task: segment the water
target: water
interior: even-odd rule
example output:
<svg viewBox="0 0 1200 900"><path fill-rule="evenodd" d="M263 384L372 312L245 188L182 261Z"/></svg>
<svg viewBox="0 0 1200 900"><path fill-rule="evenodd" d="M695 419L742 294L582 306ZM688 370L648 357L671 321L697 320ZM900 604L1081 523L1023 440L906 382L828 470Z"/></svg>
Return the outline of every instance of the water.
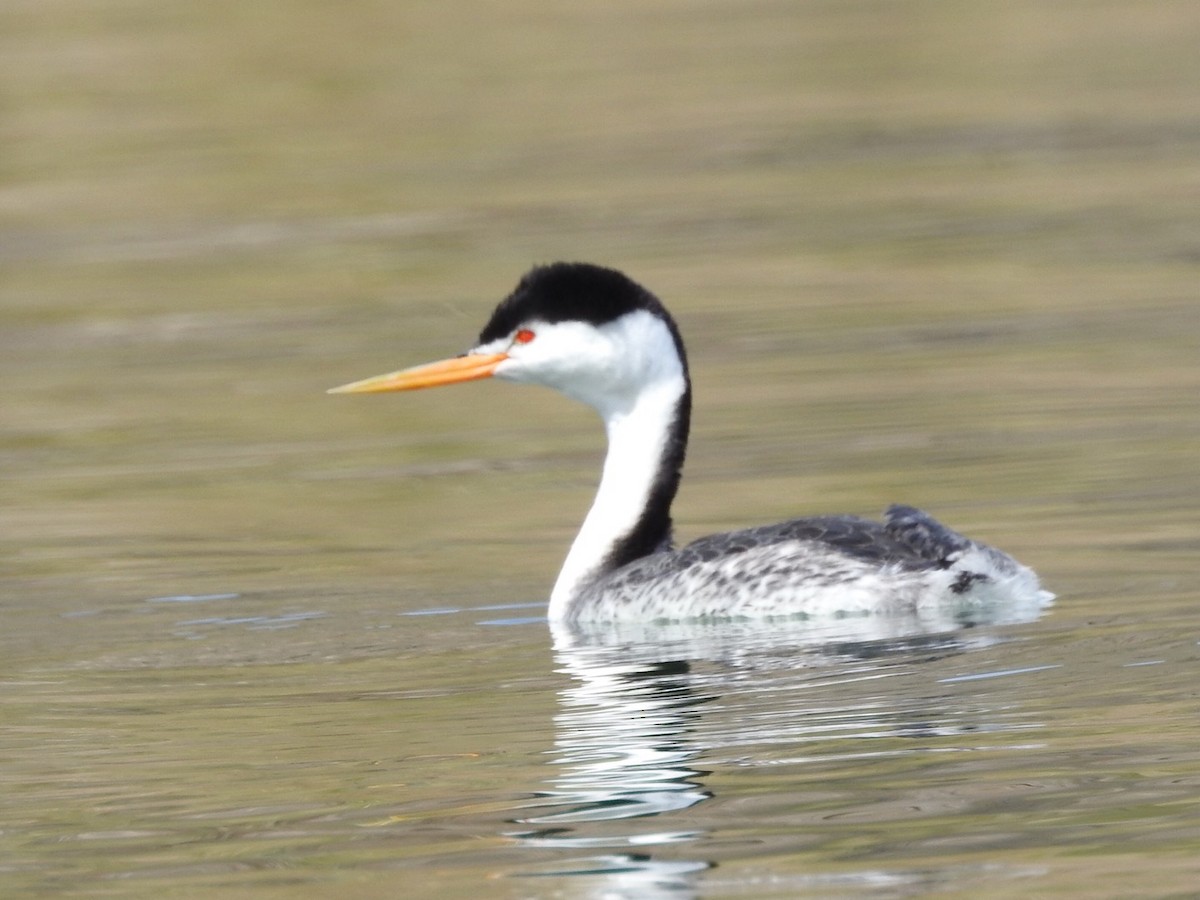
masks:
<svg viewBox="0 0 1200 900"><path fill-rule="evenodd" d="M1090 4L1087 11L1025 3L922 11L908 4L707 6L621 3L473 8L447 4L108 6L54 0L0 11L5 152L0 171L0 893L6 896L830 897L1191 895L1200 873L1197 539L1200 427L1195 17L1189 4ZM858 620L580 635L554 633L544 620L545 594L595 486L601 434L592 415L542 391L487 383L387 399L326 397L326 387L463 349L525 266L549 258L584 258L629 269L676 312L691 350L696 392L695 436L675 517L682 537L808 513L875 514L890 502L914 503L1033 566L1059 600L1044 616L996 616L962 626Z"/></svg>
<svg viewBox="0 0 1200 900"><path fill-rule="evenodd" d="M1197 657L1194 612L1183 609L1149 627L1135 615L865 640L858 624L804 629L682 629L616 646L557 635L552 651L544 622L527 622L527 609L438 609L386 621L390 652L369 628L322 635L338 619L263 614L263 604L226 597L147 600L138 633L178 635L180 663L134 657L98 665L34 670L6 683L4 876L11 893L147 896L164 890L235 895L376 891L399 883L428 896L463 896L482 885L494 896L900 896L977 891L998 895L1081 890L1100 863L1111 881L1094 895L1139 893L1147 858L1157 859L1156 892L1187 891L1195 875L1196 702L1190 679ZM186 658L199 646L244 658L207 666Z"/></svg>

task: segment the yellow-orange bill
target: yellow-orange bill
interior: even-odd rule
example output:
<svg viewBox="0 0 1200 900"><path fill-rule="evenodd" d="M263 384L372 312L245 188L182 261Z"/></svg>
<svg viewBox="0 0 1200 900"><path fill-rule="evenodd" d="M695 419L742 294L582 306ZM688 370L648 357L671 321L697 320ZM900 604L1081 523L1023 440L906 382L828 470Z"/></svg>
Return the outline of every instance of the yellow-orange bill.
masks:
<svg viewBox="0 0 1200 900"><path fill-rule="evenodd" d="M508 358L506 353L494 354L470 354L365 379L330 389L327 393L368 393L412 390L491 377L499 363Z"/></svg>

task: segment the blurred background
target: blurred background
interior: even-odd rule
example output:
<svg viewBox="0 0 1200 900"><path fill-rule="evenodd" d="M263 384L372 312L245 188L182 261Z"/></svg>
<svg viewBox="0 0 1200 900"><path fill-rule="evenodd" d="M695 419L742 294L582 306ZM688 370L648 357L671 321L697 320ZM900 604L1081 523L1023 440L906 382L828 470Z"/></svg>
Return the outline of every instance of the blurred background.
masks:
<svg viewBox="0 0 1200 900"><path fill-rule="evenodd" d="M395 897L397 882L431 897L599 896L598 872L683 900L702 879L705 896L1134 895L1194 891L1200 365L1200 18L1195 1L509 0L8 0L0 5L0 785L0 893L25 896ZM618 806L659 784L636 767L620 776L624 716L591 722L585 660L552 653L542 605L597 482L604 435L594 414L542 389L488 383L381 397L326 396L327 387L462 351L528 266L563 258L619 267L663 298L688 340L695 387L694 439L675 516L679 538L810 513L877 514L892 501L914 504L1031 564L1060 599L1044 621L931 642L769 655L732 643L735 666L658 685L687 715L642 721L646 746L697 767L657 773L697 807L623 822L590 792L559 828L519 825L532 801L585 790L571 760L598 760ZM652 666L629 680L655 690Z"/></svg>
<svg viewBox="0 0 1200 900"><path fill-rule="evenodd" d="M309 590L326 597L381 592L400 609L444 592L527 600L543 598L595 484L603 437L590 412L536 389L486 384L387 398L326 397L326 387L466 349L496 303L532 263L575 258L622 268L666 300L689 340L697 397L693 448L676 516L681 536L815 511L874 514L891 501L914 502L1028 560L1062 593L1100 581L1095 556L1128 537L1193 550L1200 334L1200 21L1191 2L580 2L182 2L40 0L0 8L0 373L5 565L11 616L109 609L159 595ZM47 638L40 617L7 631L15 653Z"/></svg>

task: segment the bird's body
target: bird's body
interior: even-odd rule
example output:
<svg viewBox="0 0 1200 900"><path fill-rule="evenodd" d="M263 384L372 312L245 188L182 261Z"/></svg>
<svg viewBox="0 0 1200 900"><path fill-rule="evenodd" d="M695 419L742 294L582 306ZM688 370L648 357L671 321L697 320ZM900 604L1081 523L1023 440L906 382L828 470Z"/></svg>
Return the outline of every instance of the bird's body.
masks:
<svg viewBox="0 0 1200 900"><path fill-rule="evenodd" d="M551 595L549 615L554 621L583 622L827 616L902 613L933 607L1047 603L1053 596L1041 590L1033 572L1000 551L960 535L912 507L891 507L882 523L850 516L806 518L703 538L674 550L670 513L686 451L691 408L691 390L684 347L675 322L652 294L619 272L591 265L559 263L533 269L497 308L473 349L460 357L346 385L338 392L370 392L411 389L489 377L544 384L595 408L605 423L609 446L596 498L571 548Z"/></svg>

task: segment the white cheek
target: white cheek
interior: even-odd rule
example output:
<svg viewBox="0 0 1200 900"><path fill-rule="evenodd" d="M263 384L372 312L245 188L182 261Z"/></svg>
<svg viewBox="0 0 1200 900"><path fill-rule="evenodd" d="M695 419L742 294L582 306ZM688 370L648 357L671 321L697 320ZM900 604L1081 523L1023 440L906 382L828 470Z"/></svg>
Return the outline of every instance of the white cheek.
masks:
<svg viewBox="0 0 1200 900"><path fill-rule="evenodd" d="M526 344L511 344L506 340L500 342L499 352L507 352L510 358L497 367L495 376L507 380L536 383L564 391L581 380L590 381L603 380L605 371L614 355L611 342L602 338L596 330L582 324L569 323L530 325L536 333L534 340Z"/></svg>
<svg viewBox="0 0 1200 900"><path fill-rule="evenodd" d="M606 418L627 413L640 393L655 384L666 381L674 387L683 372L669 331L657 318L642 310L597 328L583 322L531 323L527 326L537 334L528 344L512 344L510 337L476 349L480 352L507 352L510 357L495 369L495 377L510 381L540 384L593 407Z"/></svg>

